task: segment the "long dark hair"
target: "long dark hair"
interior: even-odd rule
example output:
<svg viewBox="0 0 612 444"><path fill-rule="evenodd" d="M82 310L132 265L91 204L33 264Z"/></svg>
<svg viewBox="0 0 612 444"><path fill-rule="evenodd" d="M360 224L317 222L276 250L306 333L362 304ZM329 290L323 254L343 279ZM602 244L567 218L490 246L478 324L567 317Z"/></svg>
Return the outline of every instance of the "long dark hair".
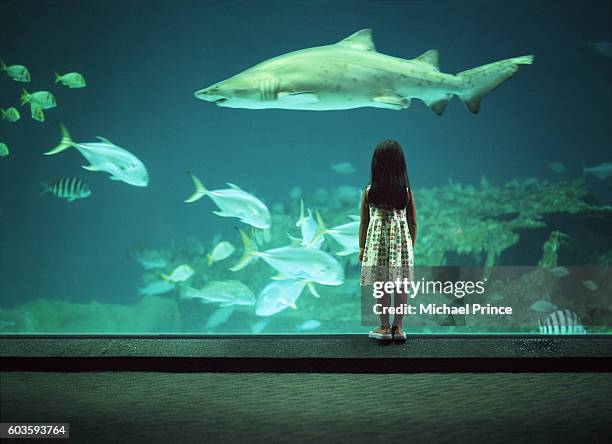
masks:
<svg viewBox="0 0 612 444"><path fill-rule="evenodd" d="M406 208L408 201L408 195L409 182L404 154L401 146L396 140L384 140L377 145L372 157L371 168L371 186L368 192L367 197L368 204L375 207L392 208L401 210Z"/></svg>

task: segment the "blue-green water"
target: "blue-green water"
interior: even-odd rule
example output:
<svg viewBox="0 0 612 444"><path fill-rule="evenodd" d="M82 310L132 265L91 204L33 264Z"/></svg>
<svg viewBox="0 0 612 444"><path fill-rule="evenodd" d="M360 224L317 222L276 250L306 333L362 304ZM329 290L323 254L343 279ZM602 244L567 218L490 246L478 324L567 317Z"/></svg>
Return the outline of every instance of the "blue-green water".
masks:
<svg viewBox="0 0 612 444"><path fill-rule="evenodd" d="M342 285L314 284L318 299L305 287L294 304L268 316L256 315L263 291L279 271L261 259L232 272L244 250L237 228L255 238L250 225L236 218L215 216L216 205L207 196L189 205L183 201L195 190L186 170L194 172L210 190L227 189L229 181L264 203L271 215L270 236L258 233L257 249L267 250L291 244L289 235L299 238L300 201L314 213L319 212L328 228L352 222L349 216L358 214L361 192L369 180L372 150L382 139L397 139L403 146L417 208L416 266L566 266L571 278L523 274L523 284L491 286L481 303L514 306L514 317L477 319L451 316L432 316L405 321L407 332L538 332L538 318L547 314L530 308L540 300L577 314L589 333L608 332L612 321L611 284L606 268L612 259L610 179L583 173L583 168L610 163L610 117L612 61L605 42L612 41L612 4L608 1L511 3L482 1L453 2L383 1L139 1L24 1L0 5L0 58L8 65L26 65L32 82L19 82L0 71L0 108L16 107L22 116L17 122L0 121L0 140L11 152L0 160L0 333L343 333L368 331L361 323L358 254L337 255L344 248L329 234L320 247L343 268ZM440 53L440 72L453 74L499 60L533 54L536 60L484 97L479 114L473 114L454 96L441 117L415 98L407 110L368 108L323 111L228 108L197 99L193 94L267 59L297 50L336 43L361 29L370 29L378 52L408 60L434 48ZM74 147L52 156L42 155L60 143L60 131L55 119L64 123L75 142L94 142L99 135L128 150L145 164L149 178L146 188L109 180L108 173L83 170L86 160ZM238 306L181 297L189 288L235 288L234 280L250 291L254 302ZM50 193L40 195L43 184L70 177L81 179L92 190L91 196L71 202ZM51 91L58 106L44 111L45 122L32 119L29 105L20 106L21 91ZM181 265L189 265L194 274L161 295L155 285ZM55 73L80 72L86 80L85 88L70 88L55 82ZM227 258L209 265L208 255L220 241L228 241L237 249ZM429 303L457 303L456 298L430 297ZM583 276L575 267L593 267ZM312 100L308 90L298 100Z"/></svg>

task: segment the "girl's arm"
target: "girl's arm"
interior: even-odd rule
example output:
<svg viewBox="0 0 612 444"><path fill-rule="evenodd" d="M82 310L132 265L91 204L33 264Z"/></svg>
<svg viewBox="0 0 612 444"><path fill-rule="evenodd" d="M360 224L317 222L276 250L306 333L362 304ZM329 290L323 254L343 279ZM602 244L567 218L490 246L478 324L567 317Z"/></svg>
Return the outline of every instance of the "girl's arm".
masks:
<svg viewBox="0 0 612 444"><path fill-rule="evenodd" d="M410 187L410 199L409 203L407 207L407 217L409 229L412 240L413 248L416 240L417 231L416 212L415 202L414 197L412 193L412 189Z"/></svg>
<svg viewBox="0 0 612 444"><path fill-rule="evenodd" d="M367 187L363 193L362 197L360 215L359 238L359 260L362 261L366 239L369 222L369 210L367 202Z"/></svg>

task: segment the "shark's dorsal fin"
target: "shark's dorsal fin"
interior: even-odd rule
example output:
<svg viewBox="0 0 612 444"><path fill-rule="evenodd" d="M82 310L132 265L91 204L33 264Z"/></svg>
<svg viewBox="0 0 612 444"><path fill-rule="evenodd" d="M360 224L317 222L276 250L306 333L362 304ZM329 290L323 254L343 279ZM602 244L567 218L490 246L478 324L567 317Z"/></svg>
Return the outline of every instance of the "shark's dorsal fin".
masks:
<svg viewBox="0 0 612 444"><path fill-rule="evenodd" d="M358 31L346 38L337 43L337 45L348 47L354 49L377 52L372 39L372 33L371 29L363 29Z"/></svg>
<svg viewBox="0 0 612 444"><path fill-rule="evenodd" d="M226 183L231 189L240 190L242 189L240 188L236 185L232 183L226 182Z"/></svg>
<svg viewBox="0 0 612 444"><path fill-rule="evenodd" d="M438 53L437 49L432 49L425 52L414 59L428 64L432 66L437 70L439 70Z"/></svg>

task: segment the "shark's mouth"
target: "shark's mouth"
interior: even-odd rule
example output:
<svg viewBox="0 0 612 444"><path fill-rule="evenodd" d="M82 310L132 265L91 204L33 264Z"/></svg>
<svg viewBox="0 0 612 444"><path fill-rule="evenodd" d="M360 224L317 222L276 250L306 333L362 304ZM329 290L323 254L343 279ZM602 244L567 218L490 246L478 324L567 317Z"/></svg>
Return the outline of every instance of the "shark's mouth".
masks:
<svg viewBox="0 0 612 444"><path fill-rule="evenodd" d="M218 105L223 103L227 101L229 99L225 98L222 98L218 99L214 102Z"/></svg>

